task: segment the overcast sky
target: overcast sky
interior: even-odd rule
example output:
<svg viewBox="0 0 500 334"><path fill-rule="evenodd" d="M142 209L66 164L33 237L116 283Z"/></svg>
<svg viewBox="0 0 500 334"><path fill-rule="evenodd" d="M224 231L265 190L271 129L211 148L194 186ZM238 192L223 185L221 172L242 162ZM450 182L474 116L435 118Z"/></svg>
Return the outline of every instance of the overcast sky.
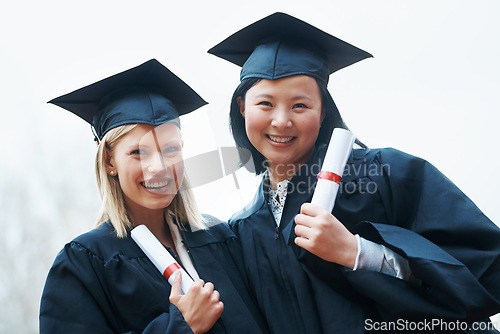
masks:
<svg viewBox="0 0 500 334"><path fill-rule="evenodd" d="M73 236L91 228L99 206L93 168L95 148L89 125L77 117L46 102L53 98L149 60L156 58L189 84L210 104L181 119L187 158L234 144L226 127L230 96L239 81L239 68L205 52L234 31L276 11L291 14L373 54L374 58L365 60L331 75L329 88L344 119L355 134L370 147L393 147L429 160L454 182L496 223L500 222L497 193L500 186L497 170L500 164L498 125L500 121L498 99L500 84L499 1L422 0L414 1L334 1L226 1L116 1L92 0L77 2L47 0L43 1L11 1L0 10L0 88L2 128L0 138L4 143L0 168L0 202L4 203L0 226L6 232L1 237L12 247L22 248L23 235L35 218L26 218L26 210L33 210L44 230L47 224L61 224L70 230L54 236L52 247L44 248L52 260L57 250ZM240 170L237 174L242 190L236 190L231 176L194 189L202 211L226 219L253 196L256 179ZM43 276L35 287L40 290Z"/></svg>
<svg viewBox="0 0 500 334"><path fill-rule="evenodd" d="M3 128L0 135L7 144L7 172L2 172L2 178L13 178L12 174L38 168L31 160L33 143L46 154L42 158L58 160L62 169L67 165L63 160L81 158L81 165L73 173L92 173L94 147L88 125L68 112L45 103L50 99L153 58L157 58L199 92L210 103L182 121L188 157L233 144L227 130L228 101L238 82L239 68L206 53L208 49L233 32L275 11L283 11L298 17L371 53L375 56L338 72L331 77L330 90L345 120L358 137L371 147L391 146L428 159L447 175L474 200L487 215L498 222L500 217L496 192L500 183L494 172L500 161L496 149L499 143L497 125L500 118L497 98L500 86L500 44L498 40L500 3L495 1L329 1L326 7L324 1L257 1L244 5L237 1L177 2L167 1L87 1L79 3L60 1L13 1L1 15L1 87ZM230 200L236 196L205 196L219 189L226 189L220 183L198 190L200 206L206 211L226 219L235 206L213 207L213 198ZM83 151L72 157L71 146ZM243 191L243 201L251 191ZM228 187L234 187L230 176Z"/></svg>
<svg viewBox="0 0 500 334"><path fill-rule="evenodd" d="M6 144L2 178L18 178L22 185L28 178L15 174L34 173L44 163L72 169L73 175L93 175L92 164L95 149L88 125L70 113L45 103L50 99L153 58L157 59L186 81L210 103L183 120L183 130L186 143L185 156L189 157L233 144L227 129L227 115L230 96L238 82L239 68L206 53L208 49L233 32L275 11L283 11L298 17L371 53L375 56L338 72L331 77L330 90L345 120L355 134L371 147L394 147L429 160L469 195L488 216L498 222L500 218L496 192L500 183L494 172L500 161L496 149L499 143L497 125L500 118L497 98L500 86L500 44L497 39L500 26L496 16L500 8L499 1L329 1L326 8L323 1L292 2L288 1L258 1L244 5L231 1L192 2L148 1L88 1L77 4L63 1L15 2L1 14L1 87L3 128L0 135ZM214 190L235 191L231 178L195 189L203 210L225 219L253 193L252 189L245 190L247 176L242 174L244 190L232 197L224 193L213 196ZM220 208L214 206L214 199L236 200L240 201Z"/></svg>

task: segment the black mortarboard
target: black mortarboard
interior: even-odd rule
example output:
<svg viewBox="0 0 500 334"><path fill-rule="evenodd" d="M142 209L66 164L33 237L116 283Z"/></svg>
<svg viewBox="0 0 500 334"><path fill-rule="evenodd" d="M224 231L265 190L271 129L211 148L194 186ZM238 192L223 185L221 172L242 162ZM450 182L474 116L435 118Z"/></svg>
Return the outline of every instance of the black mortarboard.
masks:
<svg viewBox="0 0 500 334"><path fill-rule="evenodd" d="M242 67L240 79L253 78L262 78L272 80L299 74L310 75L327 84L330 74L338 70L361 60L372 56L372 55L323 31L307 23L289 15L277 12L250 25L233 34L211 49L208 52Z"/></svg>
<svg viewBox="0 0 500 334"><path fill-rule="evenodd" d="M139 123L157 125L170 121L178 121L179 116L191 112L207 103L192 89L183 81L155 59L152 59L140 65L54 99L48 102L68 110L82 118L93 126L98 138L102 139L106 132L120 125Z"/></svg>

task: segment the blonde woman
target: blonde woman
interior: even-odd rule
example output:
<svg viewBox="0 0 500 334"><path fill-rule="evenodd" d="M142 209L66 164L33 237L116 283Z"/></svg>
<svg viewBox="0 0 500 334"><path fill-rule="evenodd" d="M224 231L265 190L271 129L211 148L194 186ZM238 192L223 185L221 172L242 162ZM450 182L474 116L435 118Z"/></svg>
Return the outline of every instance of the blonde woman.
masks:
<svg viewBox="0 0 500 334"><path fill-rule="evenodd" d="M76 114L92 124L99 144L96 157L96 176L103 204L97 227L68 243L58 255L48 275L41 302L40 333L206 333L259 333L264 327L241 278L235 259L241 250L227 225L207 216L201 217L189 188L189 182L184 174L179 116L192 111L205 104L203 99L159 62L153 59L141 65L50 101ZM130 230L143 223L178 261L195 281L187 293L181 294L181 277L175 277L172 287L130 237Z"/></svg>

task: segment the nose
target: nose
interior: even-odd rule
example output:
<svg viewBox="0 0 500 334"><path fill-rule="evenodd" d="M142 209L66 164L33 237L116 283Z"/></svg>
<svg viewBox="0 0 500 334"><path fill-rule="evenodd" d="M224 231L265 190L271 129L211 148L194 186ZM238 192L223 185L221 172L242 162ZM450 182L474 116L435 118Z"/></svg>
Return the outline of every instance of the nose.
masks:
<svg viewBox="0 0 500 334"><path fill-rule="evenodd" d="M284 129L292 127L292 121L290 117L290 115L288 111L282 108L278 109L273 112L273 118L271 124L272 126L277 128L280 129Z"/></svg>
<svg viewBox="0 0 500 334"><path fill-rule="evenodd" d="M147 161L147 170L151 173L156 173L160 171L165 170L167 167L163 158L163 157L160 152L159 152L152 154L148 160Z"/></svg>

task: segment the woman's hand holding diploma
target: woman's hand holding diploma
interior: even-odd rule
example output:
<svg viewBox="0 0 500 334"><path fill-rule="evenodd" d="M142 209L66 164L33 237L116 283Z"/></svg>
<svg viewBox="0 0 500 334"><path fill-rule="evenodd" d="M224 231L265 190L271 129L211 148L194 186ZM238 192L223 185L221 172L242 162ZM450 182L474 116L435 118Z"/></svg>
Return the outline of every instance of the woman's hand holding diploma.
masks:
<svg viewBox="0 0 500 334"><path fill-rule="evenodd" d="M324 260L342 265L353 269L358 251L356 237L336 218L329 212L317 205L310 203L304 203L301 207L301 211L295 218L295 233L297 236L294 243Z"/></svg>
<svg viewBox="0 0 500 334"><path fill-rule="evenodd" d="M196 280L186 294L182 294L181 289L181 284L182 276L177 272L174 279L169 300L173 304L180 310L186 322L191 328L194 334L205 333L209 331L221 315L224 307L223 303L219 300L220 296L218 291L214 289L214 285L209 282L206 283L200 279Z"/></svg>
<svg viewBox="0 0 500 334"><path fill-rule="evenodd" d="M295 218L295 232L297 236L295 243L311 253L327 261L336 263L350 268L354 268L358 251L357 239L338 219L331 214L340 184L340 180L356 137L347 130L336 128L333 132L324 160L321 171L318 175L318 182L311 203L306 203L301 206L301 211Z"/></svg>
<svg viewBox="0 0 500 334"><path fill-rule="evenodd" d="M221 315L224 307L223 303L219 300L220 298L219 292L215 290L213 284L199 279L194 282L180 266L171 255L149 230L145 225L139 225L132 230L131 234L133 239L157 268L169 282L172 286L171 293L169 299L181 312L186 322L195 334L202 333L206 333L214 324Z"/></svg>

